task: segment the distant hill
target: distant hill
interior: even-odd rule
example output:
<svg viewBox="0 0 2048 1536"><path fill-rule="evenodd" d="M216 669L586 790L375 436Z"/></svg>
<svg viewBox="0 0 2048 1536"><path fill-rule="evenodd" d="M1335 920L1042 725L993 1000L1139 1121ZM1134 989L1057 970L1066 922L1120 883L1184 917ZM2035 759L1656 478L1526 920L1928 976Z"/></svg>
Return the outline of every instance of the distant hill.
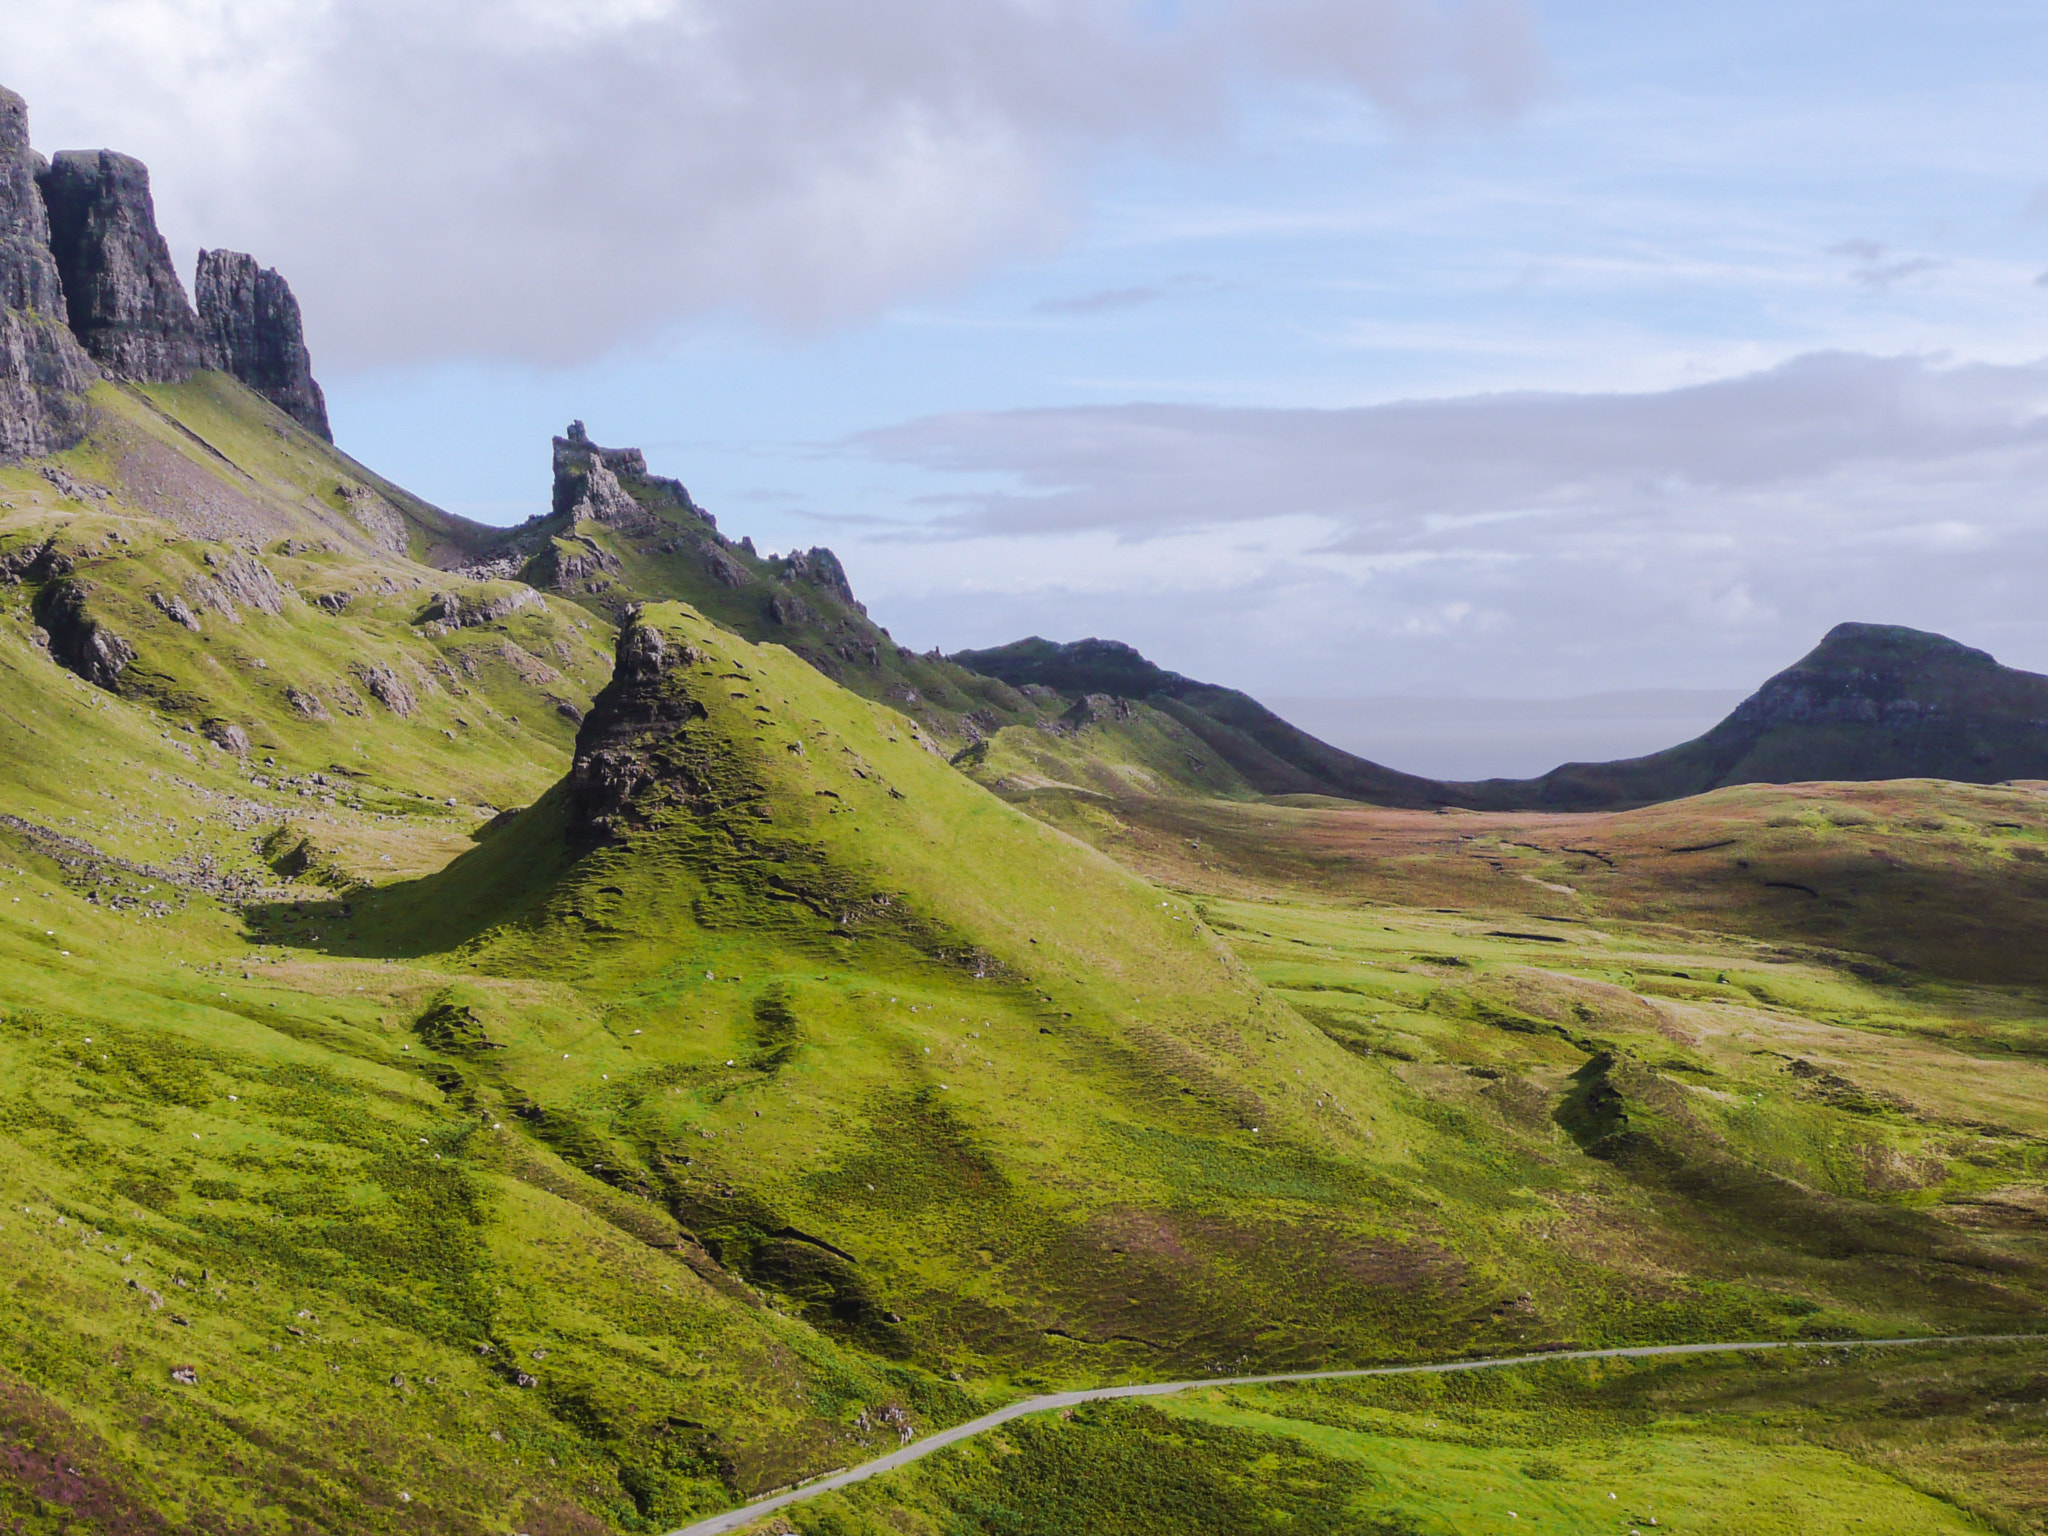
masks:
<svg viewBox="0 0 2048 1536"><path fill-rule="evenodd" d="M1072 699L1101 695L1144 702L1177 720L1262 795L1319 794L1396 806L1426 806L1445 803L1447 786L1362 759L1310 736L1242 692L1196 681L1156 666L1128 644L1095 638L1061 644L1034 637L998 648L957 652L947 659L1021 690L1030 687L1050 688Z"/></svg>
<svg viewBox="0 0 2048 1536"><path fill-rule="evenodd" d="M1073 698L1101 694L1141 701L1174 716L1261 794L1323 794L1396 807L1459 806L1476 809L1610 809L1676 799L1735 784L1934 778L1973 783L2048 777L2048 678L2006 667L1988 654L1935 634L1898 626L1846 623L1833 629L1811 653L1772 678L1706 734L1656 754L1608 763L1567 763L1538 778L1451 782L1406 774L1345 752L1305 733L1243 693L1199 682L1159 668L1126 644L1094 639L1059 645L1036 637L997 648L956 653L951 660L1017 687L1047 687Z"/></svg>
<svg viewBox="0 0 2048 1536"><path fill-rule="evenodd" d="M1900 626L1846 623L1832 629L1812 652L1768 681L1715 727L1697 739L1648 756L1604 764L1567 764L1529 781L1494 780L1471 786L1472 803L1492 807L1604 808L1672 800L1736 784L1934 778L1975 784L2048 777L2048 677L2003 666L1990 655L1940 635Z"/></svg>

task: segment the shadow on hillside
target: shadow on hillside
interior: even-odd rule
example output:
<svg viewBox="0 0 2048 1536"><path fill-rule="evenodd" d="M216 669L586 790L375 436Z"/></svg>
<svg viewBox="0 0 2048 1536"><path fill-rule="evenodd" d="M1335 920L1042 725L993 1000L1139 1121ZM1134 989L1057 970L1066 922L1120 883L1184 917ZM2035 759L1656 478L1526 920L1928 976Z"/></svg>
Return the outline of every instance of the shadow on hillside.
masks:
<svg viewBox="0 0 2048 1536"><path fill-rule="evenodd" d="M253 904L244 910L251 938L309 948L337 958L408 959L454 951L492 928L533 920L551 892L583 856L567 837L567 790L560 783L511 820L500 819L478 845L431 875L378 888L361 889L329 899Z"/></svg>

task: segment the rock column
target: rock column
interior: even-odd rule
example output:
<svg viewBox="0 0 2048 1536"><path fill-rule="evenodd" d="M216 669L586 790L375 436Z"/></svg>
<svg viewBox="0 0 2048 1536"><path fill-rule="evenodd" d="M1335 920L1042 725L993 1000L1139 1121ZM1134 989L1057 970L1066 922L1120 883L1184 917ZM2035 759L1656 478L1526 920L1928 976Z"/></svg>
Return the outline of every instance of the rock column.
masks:
<svg viewBox="0 0 2048 1536"><path fill-rule="evenodd" d="M71 328L91 356L109 372L139 382L178 382L209 365L199 325L156 224L148 170L139 160L109 150L61 152L38 179L48 212L51 245L62 281Z"/></svg>
<svg viewBox="0 0 2048 1536"><path fill-rule="evenodd" d="M287 282L273 269L261 268L253 257L236 251L200 251L196 288L199 322L214 365L250 386L326 441L332 441L323 392L313 376L309 353L304 343L301 309Z"/></svg>
<svg viewBox="0 0 2048 1536"><path fill-rule="evenodd" d="M47 454L71 445L82 435L87 415L82 396L96 372L65 326L65 294L49 243L49 226L36 178L44 165L29 143L26 105L19 96L0 87L0 463Z"/></svg>

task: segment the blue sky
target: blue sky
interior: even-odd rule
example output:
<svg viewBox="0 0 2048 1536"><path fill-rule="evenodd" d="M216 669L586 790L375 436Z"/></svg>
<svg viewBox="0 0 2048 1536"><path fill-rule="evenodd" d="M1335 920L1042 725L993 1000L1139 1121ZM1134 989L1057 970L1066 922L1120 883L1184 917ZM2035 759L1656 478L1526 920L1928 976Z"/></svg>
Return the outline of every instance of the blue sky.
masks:
<svg viewBox="0 0 2048 1536"><path fill-rule="evenodd" d="M814 0L524 0L531 45L415 20L393 1L86 0L97 27L33 30L16 77L45 148L104 141L150 159L173 243L245 245L296 282L343 445L452 510L506 522L545 505L548 435L577 415L602 442L632 443L763 548L829 542L899 640L949 649L1038 634L1120 636L1178 669L1274 696L1546 697L1627 689L1748 687L1844 618L1919 623L2048 670L2048 621L2040 617L2048 358L2048 9L2004 3L1436 4L1426 0L1214 0L1171 8L897 0L847 32ZM408 27L403 71L377 41Z"/></svg>

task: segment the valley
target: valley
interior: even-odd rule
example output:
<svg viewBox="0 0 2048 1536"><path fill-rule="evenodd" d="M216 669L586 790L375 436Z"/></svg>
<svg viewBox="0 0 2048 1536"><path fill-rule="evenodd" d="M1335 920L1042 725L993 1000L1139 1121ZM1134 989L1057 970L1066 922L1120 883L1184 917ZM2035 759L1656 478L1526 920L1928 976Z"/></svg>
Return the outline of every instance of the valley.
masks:
<svg viewBox="0 0 2048 1536"><path fill-rule="evenodd" d="M870 618L830 549L760 553L633 449L602 447L579 422L548 444L548 511L501 529L435 509L334 447L284 281L236 253L209 252L200 314L187 307L135 160L33 155L17 98L0 97L12 388L0 408L0 1528L19 1533L669 1533L1038 1396L1121 1386L1541 1357L1497 1370L1214 1386L1148 1401L1073 1401L755 1523L808 1536L1491 1530L2046 1530L2048 1226L2048 753L2030 713L2045 682L1935 635L1845 624L1696 744L1520 783L1440 784L1349 758L1234 692L1178 677L1112 641L914 654ZM1798 1349L1591 1359L1608 1348L1737 1342ZM151 277L90 287L59 316L59 268ZM1848 1340L1968 1338L1878 1351Z"/></svg>

